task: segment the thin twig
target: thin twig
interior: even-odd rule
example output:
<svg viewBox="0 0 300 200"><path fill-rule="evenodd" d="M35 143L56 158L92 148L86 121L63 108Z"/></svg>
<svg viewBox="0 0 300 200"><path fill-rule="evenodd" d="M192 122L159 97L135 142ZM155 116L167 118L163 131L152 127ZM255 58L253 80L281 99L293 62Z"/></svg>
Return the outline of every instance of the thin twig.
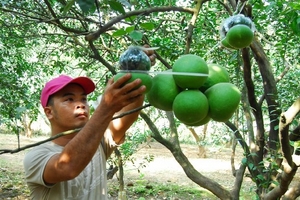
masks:
<svg viewBox="0 0 300 200"><path fill-rule="evenodd" d="M76 129L70 130L59 133L56 135L50 137L44 140L31 144L11 150L12 149L0 149L0 155L3 154L7 153L11 153L11 154L19 152L23 150L37 146L42 144L53 140L63 136L75 133L80 131L81 129L82 128L78 128ZM123 113L112 118L112 120L119 118L121 118L125 116L141 110L152 105L148 104L146 104L142 106L137 108Z"/></svg>
<svg viewBox="0 0 300 200"><path fill-rule="evenodd" d="M17 148L13 150L5 149L0 149L0 155L6 153L12 153L10 154L16 153L29 148L40 145L41 144L45 143L49 141L51 141L58 138L62 136L68 135L79 131L81 130L81 128L77 128L79 129L70 130L63 132L62 132L47 139L40 141L36 143L27 145L22 147Z"/></svg>

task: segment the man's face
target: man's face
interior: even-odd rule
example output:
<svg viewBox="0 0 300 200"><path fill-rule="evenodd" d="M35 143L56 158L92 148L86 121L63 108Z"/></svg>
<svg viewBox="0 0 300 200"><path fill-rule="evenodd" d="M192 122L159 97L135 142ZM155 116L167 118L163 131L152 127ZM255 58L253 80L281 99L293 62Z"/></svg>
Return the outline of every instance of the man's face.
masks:
<svg viewBox="0 0 300 200"><path fill-rule="evenodd" d="M70 84L51 96L52 100L52 104L49 107L50 111L50 115L47 115L53 127L60 129L64 131L68 130L72 130L76 128L80 128L85 125L89 118L89 106L87 100L87 96L81 86L77 84Z"/></svg>

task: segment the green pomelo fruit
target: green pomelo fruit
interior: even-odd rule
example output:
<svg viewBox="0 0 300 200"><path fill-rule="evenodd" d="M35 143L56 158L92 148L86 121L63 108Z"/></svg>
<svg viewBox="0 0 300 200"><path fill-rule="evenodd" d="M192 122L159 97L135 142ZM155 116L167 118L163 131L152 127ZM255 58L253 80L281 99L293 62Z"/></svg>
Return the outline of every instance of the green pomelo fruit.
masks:
<svg viewBox="0 0 300 200"><path fill-rule="evenodd" d="M176 84L171 74L159 74L155 76L154 76L152 80L152 87L150 91L146 94L146 96L150 104L155 107L159 109L167 111L171 111L172 109L173 101L180 91L180 89Z"/></svg>
<svg viewBox="0 0 300 200"><path fill-rule="evenodd" d="M236 25L230 28L226 35L227 41L229 45L235 48L239 49L244 48L250 45L251 44L254 37L254 34L250 28L246 25L238 24L240 25Z"/></svg>
<svg viewBox="0 0 300 200"><path fill-rule="evenodd" d="M209 71L208 76L206 80L202 86L201 85L200 90L204 92L206 90L210 87L218 83L225 82L230 82L230 79L229 74L225 68L217 64L211 64L213 63L209 64L208 63L208 67Z"/></svg>
<svg viewBox="0 0 300 200"><path fill-rule="evenodd" d="M152 77L150 76L146 73L131 73L131 77L128 81L127 80L125 84L132 82L137 79L141 79L141 84L137 87L135 88L137 88L143 85L146 86L146 90L145 93L149 92L152 86ZM123 72L125 73L122 72L117 73L114 77L114 81L116 81L127 73Z"/></svg>
<svg viewBox="0 0 300 200"><path fill-rule="evenodd" d="M204 95L205 94L208 100L209 106L209 113L208 113L211 118L212 119L218 122L225 122L229 120L232 116L235 111L238 107L241 98L241 94L239 90L236 86L231 83L217 83L205 91Z"/></svg>
<svg viewBox="0 0 300 200"><path fill-rule="evenodd" d="M229 49L238 49L232 46L228 43L227 37L225 37L221 42L222 46L223 46Z"/></svg>
<svg viewBox="0 0 300 200"><path fill-rule="evenodd" d="M201 73L208 74L208 67L206 62L200 57L199 56L190 54L186 54L179 57L175 62L172 69L173 72L180 72L197 73ZM173 75L175 81L178 86L184 89L199 89L203 84L207 78L207 76L199 76L179 75Z"/></svg>
<svg viewBox="0 0 300 200"><path fill-rule="evenodd" d="M186 90L179 93L174 100L173 105L173 112L177 119L186 124L190 124L195 123L203 119L207 116L209 107L207 98L206 97L201 91L197 90Z"/></svg>
<svg viewBox="0 0 300 200"><path fill-rule="evenodd" d="M205 118L199 121L193 123L187 124L189 123L185 123L186 125L191 126L201 126L207 124L211 119L209 115L208 114Z"/></svg>

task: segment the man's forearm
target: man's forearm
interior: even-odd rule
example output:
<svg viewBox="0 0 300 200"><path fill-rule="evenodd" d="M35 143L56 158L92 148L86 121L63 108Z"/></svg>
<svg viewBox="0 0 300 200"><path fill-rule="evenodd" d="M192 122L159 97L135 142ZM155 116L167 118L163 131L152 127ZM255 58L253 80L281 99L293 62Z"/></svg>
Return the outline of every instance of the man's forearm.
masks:
<svg viewBox="0 0 300 200"><path fill-rule="evenodd" d="M116 143L117 142L118 143L123 141L124 140L124 136L126 132L130 127L137 119L139 115L140 111L137 111L130 114L124 116L120 118L115 119L110 123L109 128ZM136 101L123 108L122 110L117 113L117 115L120 114L124 113L142 106L144 101L144 96L143 96Z"/></svg>

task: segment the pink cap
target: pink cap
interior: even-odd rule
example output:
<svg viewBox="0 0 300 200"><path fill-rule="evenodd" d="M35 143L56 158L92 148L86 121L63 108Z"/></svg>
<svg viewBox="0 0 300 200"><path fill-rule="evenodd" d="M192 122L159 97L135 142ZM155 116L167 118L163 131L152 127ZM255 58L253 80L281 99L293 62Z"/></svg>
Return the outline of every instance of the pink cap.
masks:
<svg viewBox="0 0 300 200"><path fill-rule="evenodd" d="M76 83L83 87L84 91L85 89L86 94L88 94L94 91L95 87L95 85L93 81L89 78L85 77L80 77L74 78L74 79L68 76L64 75L60 75L59 77L53 79L46 83L44 89L43 87L40 99L42 106L45 107L47 106L48 100L51 95L57 92L67 85L71 83Z"/></svg>

